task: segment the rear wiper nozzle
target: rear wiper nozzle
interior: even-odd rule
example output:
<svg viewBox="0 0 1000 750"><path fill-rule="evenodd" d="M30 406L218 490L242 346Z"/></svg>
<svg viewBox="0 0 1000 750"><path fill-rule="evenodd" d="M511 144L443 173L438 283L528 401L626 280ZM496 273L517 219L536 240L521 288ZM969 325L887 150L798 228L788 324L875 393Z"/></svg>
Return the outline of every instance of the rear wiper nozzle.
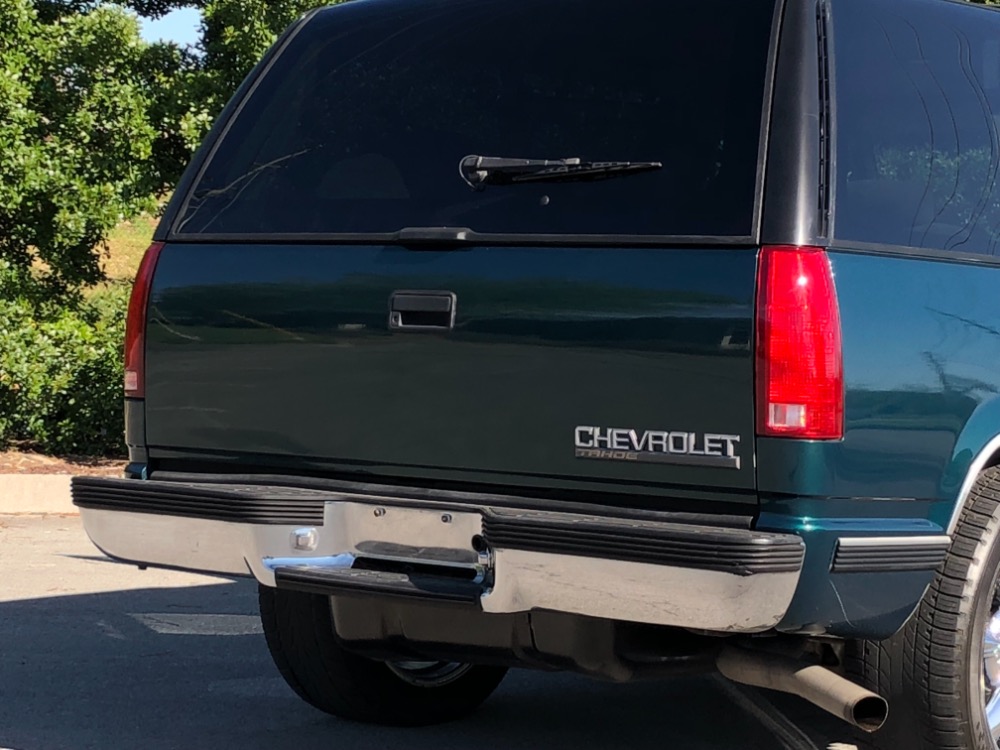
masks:
<svg viewBox="0 0 1000 750"><path fill-rule="evenodd" d="M576 158L554 159L526 159L469 155L460 160L459 171L464 181L476 190L482 190L487 185L507 185L529 182L554 181L580 181L604 179L654 170L662 169L662 162L640 162L618 161L591 162Z"/></svg>

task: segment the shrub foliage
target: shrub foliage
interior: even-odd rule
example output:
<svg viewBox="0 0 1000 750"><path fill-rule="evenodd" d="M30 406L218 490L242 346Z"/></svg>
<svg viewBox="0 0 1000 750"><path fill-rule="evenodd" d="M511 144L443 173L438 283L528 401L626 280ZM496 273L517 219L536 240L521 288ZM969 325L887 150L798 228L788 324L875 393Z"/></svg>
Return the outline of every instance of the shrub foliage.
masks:
<svg viewBox="0 0 1000 750"><path fill-rule="evenodd" d="M69 288L100 281L99 248L107 232L123 218L149 206L157 186L148 168L158 136L150 115L152 105L144 73L150 48L141 42L136 19L117 7L100 7L44 23L29 0L0 0L0 257L18 274L32 273L58 294Z"/></svg>
<svg viewBox="0 0 1000 750"><path fill-rule="evenodd" d="M0 264L0 447L21 444L50 453L63 454L121 455L123 451L122 340L128 291L126 285L113 285L71 305L53 302L36 288L27 290L20 276L7 265Z"/></svg>

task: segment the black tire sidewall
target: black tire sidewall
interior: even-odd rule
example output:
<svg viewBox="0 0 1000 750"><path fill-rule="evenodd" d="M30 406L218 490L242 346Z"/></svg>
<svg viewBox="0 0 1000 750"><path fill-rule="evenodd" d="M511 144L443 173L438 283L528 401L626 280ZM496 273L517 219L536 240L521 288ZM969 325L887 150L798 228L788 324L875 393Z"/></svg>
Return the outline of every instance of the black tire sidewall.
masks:
<svg viewBox="0 0 1000 750"><path fill-rule="evenodd" d="M965 501L946 558L914 614L900 631L884 641L860 641L847 643L844 669L853 679L889 700L889 716L885 727L872 735L858 733L855 739L860 748L879 750L998 750L986 722L981 682L983 674L983 639L1000 573L1000 466L983 470Z"/></svg>
<svg viewBox="0 0 1000 750"><path fill-rule="evenodd" d="M970 724L970 733L976 746L995 750L996 744L993 740L986 720L981 682L983 678L983 645L986 625L990 618L993 600L1000 574L1000 505L993 512L993 519L981 543L983 554L978 555L968 570L967 589L971 595L972 605L969 609L964 652L967 679L965 696Z"/></svg>
<svg viewBox="0 0 1000 750"><path fill-rule="evenodd" d="M261 619L268 648L277 667L288 684L302 699L322 711L345 719L392 726L423 726L455 720L472 712L497 688L507 670L500 666L475 665L452 682L436 686L416 686L397 675L386 663L364 657L349 650L336 634L330 597L321 595L274 589L261 585L259 589Z"/></svg>

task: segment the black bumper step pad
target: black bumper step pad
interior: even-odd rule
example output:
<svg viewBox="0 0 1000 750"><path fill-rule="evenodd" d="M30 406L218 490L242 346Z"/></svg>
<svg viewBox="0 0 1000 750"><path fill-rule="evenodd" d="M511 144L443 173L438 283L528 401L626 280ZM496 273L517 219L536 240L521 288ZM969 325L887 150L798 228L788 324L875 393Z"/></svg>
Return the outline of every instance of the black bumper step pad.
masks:
<svg viewBox="0 0 1000 750"><path fill-rule="evenodd" d="M74 477L71 486L73 503L82 508L178 516L210 520L260 524L323 525L324 502L338 497L332 493L280 487L268 487L249 485L201 485L173 482L164 482L88 477Z"/></svg>
<svg viewBox="0 0 1000 750"><path fill-rule="evenodd" d="M483 537L492 548L515 549L544 553L565 554L724 572L739 575L794 572L801 570L805 549L803 541L798 536L657 522L623 521L598 517L509 512L485 514Z"/></svg>

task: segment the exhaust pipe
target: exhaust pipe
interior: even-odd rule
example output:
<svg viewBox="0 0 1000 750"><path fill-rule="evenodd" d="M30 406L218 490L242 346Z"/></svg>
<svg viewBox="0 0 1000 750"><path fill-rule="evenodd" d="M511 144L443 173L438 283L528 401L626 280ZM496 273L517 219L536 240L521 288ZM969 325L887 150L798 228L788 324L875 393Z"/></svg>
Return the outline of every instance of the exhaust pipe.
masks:
<svg viewBox="0 0 1000 750"><path fill-rule="evenodd" d="M728 646L717 657L717 666L721 674L733 682L775 690L799 696L866 732L875 732L885 724L888 713L888 704L885 699L851 682L825 667L811 664L783 656Z"/></svg>

